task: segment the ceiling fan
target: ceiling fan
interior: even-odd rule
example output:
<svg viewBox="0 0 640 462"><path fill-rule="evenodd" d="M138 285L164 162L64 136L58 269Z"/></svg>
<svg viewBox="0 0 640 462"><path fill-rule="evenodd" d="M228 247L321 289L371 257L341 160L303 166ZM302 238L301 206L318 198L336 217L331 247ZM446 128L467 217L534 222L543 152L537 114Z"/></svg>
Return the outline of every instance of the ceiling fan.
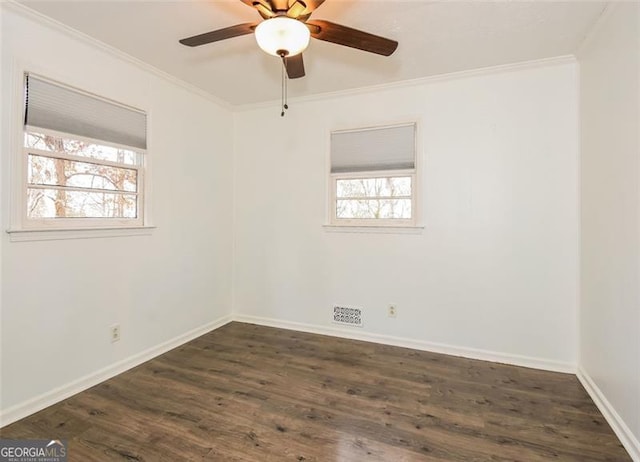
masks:
<svg viewBox="0 0 640 462"><path fill-rule="evenodd" d="M309 20L312 12L322 4L325 0L240 0L257 11L264 20L256 22L240 24L186 38L179 41L183 45L194 47L235 37L254 33L259 46L267 53L282 58L289 78L293 79L303 77L305 73L302 53L308 45L309 37L385 56L391 55L397 48L399 42L324 20Z"/></svg>

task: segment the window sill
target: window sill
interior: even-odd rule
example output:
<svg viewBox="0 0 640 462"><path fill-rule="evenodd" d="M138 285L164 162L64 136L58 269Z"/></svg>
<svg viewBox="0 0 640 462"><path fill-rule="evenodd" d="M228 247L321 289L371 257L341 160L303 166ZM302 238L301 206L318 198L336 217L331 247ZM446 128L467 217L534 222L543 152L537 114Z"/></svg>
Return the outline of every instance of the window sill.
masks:
<svg viewBox="0 0 640 462"><path fill-rule="evenodd" d="M351 225L323 225L323 227L326 232L339 233L360 233L383 234L422 234L425 226L383 226L369 225L365 226Z"/></svg>
<svg viewBox="0 0 640 462"><path fill-rule="evenodd" d="M11 229L7 230L11 242L38 241L76 239L105 238L118 237L151 235L156 226L142 226L144 227L116 228L53 229Z"/></svg>

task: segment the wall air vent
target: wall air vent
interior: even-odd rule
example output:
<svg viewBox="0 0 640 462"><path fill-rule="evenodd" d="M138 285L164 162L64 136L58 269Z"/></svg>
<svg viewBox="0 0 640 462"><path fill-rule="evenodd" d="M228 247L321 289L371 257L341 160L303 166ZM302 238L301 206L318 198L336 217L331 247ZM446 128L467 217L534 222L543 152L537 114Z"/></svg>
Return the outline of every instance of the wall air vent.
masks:
<svg viewBox="0 0 640 462"><path fill-rule="evenodd" d="M363 324L362 319L362 310L358 308L339 306L333 306L333 322L338 324L358 327L362 327Z"/></svg>

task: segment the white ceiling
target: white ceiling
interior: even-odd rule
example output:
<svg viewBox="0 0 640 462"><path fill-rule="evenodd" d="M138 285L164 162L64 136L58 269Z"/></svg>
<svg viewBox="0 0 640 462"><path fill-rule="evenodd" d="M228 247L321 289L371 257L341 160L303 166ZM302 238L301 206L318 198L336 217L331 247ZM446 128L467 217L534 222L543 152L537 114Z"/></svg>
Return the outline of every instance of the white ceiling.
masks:
<svg viewBox="0 0 640 462"><path fill-rule="evenodd" d="M395 54L387 58L312 39L311 43L304 55L307 77L289 82L289 96L301 96L387 83L458 71L569 54L575 51L606 6L606 2L582 1L561 2L539 1L530 2L510 1L495 2L475 1L356 1L328 0L312 14L314 19L325 19L397 40L400 44ZM233 104L245 104L280 99L280 66L278 59L267 55L258 48L252 34L195 48L180 46L178 39L243 22L258 20L258 13L238 0L198 1L54 1L35 1L21 0L23 4L131 55Z"/></svg>

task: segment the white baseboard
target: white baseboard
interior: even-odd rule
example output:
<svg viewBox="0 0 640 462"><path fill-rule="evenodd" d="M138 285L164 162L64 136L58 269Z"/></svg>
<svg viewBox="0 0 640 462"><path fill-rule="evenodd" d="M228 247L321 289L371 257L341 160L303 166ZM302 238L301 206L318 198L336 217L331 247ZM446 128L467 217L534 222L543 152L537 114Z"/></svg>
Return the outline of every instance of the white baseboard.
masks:
<svg viewBox="0 0 640 462"><path fill-rule="evenodd" d="M538 358L450 345L425 341L364 332L359 330L328 326L321 326L261 317L238 314L234 314L234 321L305 332L377 343L439 353L472 359L476 359L543 370L576 374L576 364L547 359Z"/></svg>
<svg viewBox="0 0 640 462"><path fill-rule="evenodd" d="M463 357L564 373L575 373L577 368L574 364L558 361L449 345L418 340L328 326L321 326L275 319L236 314L226 316L123 360L24 402L1 411L0 416L0 428L41 410L124 372L136 366L230 322L235 321L325 335L365 341Z"/></svg>
<svg viewBox="0 0 640 462"><path fill-rule="evenodd" d="M640 442L633 433L593 380L582 367L578 367L577 376L580 381L623 445L631 457L634 462L640 462Z"/></svg>
<svg viewBox="0 0 640 462"><path fill-rule="evenodd" d="M233 320L232 315L227 315L205 325L196 328L179 336L94 372L29 400L1 411L0 416L0 428L70 397L143 363L211 331L223 326Z"/></svg>
<svg viewBox="0 0 640 462"><path fill-rule="evenodd" d="M558 361L456 346L341 328L329 326L322 326L247 315L236 314L225 316L109 366L0 412L0 428L63 400L111 378L232 321L236 321L291 330L371 342L463 357L551 371L575 373L580 381L635 462L640 462L640 442L635 436L584 369L573 364Z"/></svg>

